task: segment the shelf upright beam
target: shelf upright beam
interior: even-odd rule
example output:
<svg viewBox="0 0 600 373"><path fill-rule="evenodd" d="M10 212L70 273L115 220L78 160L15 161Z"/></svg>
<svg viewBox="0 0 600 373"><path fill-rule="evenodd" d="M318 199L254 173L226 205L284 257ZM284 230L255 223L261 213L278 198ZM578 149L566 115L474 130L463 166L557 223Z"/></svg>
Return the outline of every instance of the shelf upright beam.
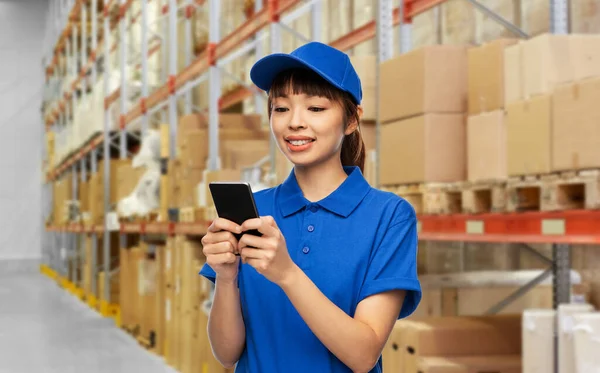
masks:
<svg viewBox="0 0 600 373"><path fill-rule="evenodd" d="M66 233L69 238L69 249L72 260L72 267L71 276L70 280L72 284L77 284L79 280L77 274L77 265L79 261L76 242L77 233ZM74 164L71 168L72 190L71 201L68 205L68 212L67 217L69 218L68 221L70 221L72 209L72 204L77 200L78 192L78 187L77 168Z"/></svg>
<svg viewBox="0 0 600 373"><path fill-rule="evenodd" d="M221 15L220 0L210 0L209 28L209 43L208 47L209 63L209 149L208 170L217 170L221 168L219 153L219 100L221 93L221 76L219 68L216 66L215 55L216 46L220 40L220 24L219 20Z"/></svg>
<svg viewBox="0 0 600 373"><path fill-rule="evenodd" d="M191 65L192 60L192 52L193 48L192 33L192 19L193 9L192 0L186 0L185 2L186 4L184 30L184 62L186 67ZM184 96L184 114L191 114L193 105L192 102L192 89L187 90Z"/></svg>
<svg viewBox="0 0 600 373"><path fill-rule="evenodd" d="M142 9L141 22L141 67L142 71L141 80L141 99L144 103L143 105L145 108L145 101L149 95L148 88L148 12L148 0L141 0ZM142 110L141 127L142 136L146 135L149 125L149 117L146 111Z"/></svg>
<svg viewBox="0 0 600 373"><path fill-rule="evenodd" d="M91 42L91 59L92 63L91 68L91 77L92 87L94 87L96 83L97 79L97 69L96 60L98 35L97 24L97 4L98 0L91 0L91 31L92 35ZM106 60L105 63L109 63Z"/></svg>
<svg viewBox="0 0 600 373"><path fill-rule="evenodd" d="M379 82L380 72L380 64L392 58L394 50L393 45L393 7L392 0L380 0L378 3L376 29L376 35L378 50L376 68L376 82ZM379 117L379 109L377 106L376 111L376 134L375 175L375 184L379 186L380 174L380 159L381 125ZM379 89L375 89L375 97L377 103L379 100Z"/></svg>
<svg viewBox="0 0 600 373"><path fill-rule="evenodd" d="M321 41L322 37L322 26L323 22L322 13L322 1L318 1L312 4L311 11L311 21L312 25L311 39L314 41Z"/></svg>
<svg viewBox="0 0 600 373"><path fill-rule="evenodd" d="M87 13L86 4L81 4L81 59L81 92L82 90L81 97L83 99L85 99L87 90L87 86L85 77L87 73L86 69L88 60L87 55Z"/></svg>
<svg viewBox="0 0 600 373"><path fill-rule="evenodd" d="M255 91L253 96L254 98L254 108L256 113L261 115L261 118L266 118L265 111L265 102L264 98L263 93L259 91ZM255 60L257 61L264 56L263 46L262 42L263 38L264 30L259 30L255 37ZM263 0L255 0L254 7L254 12L257 13L264 7Z"/></svg>
<svg viewBox="0 0 600 373"><path fill-rule="evenodd" d="M161 40L161 65L160 74L161 72L160 80L163 84L167 81L168 77L169 65L169 49L163 45L165 40L171 40L169 35L169 18L163 15L160 17L158 22L162 22L162 33L163 37ZM160 110L161 118L161 123L166 123L167 119L167 110ZM171 0L160 0L162 5L166 4L168 9L168 2Z"/></svg>
<svg viewBox="0 0 600 373"><path fill-rule="evenodd" d="M89 258L90 265L91 279L90 289L95 298L97 294L97 243L98 237L96 232L92 230L91 237L92 241L91 254L91 258ZM98 151L95 146L91 151L91 171L92 175L97 175L97 165Z"/></svg>
<svg viewBox="0 0 600 373"><path fill-rule="evenodd" d="M270 21L269 27L270 33L270 45L271 53L279 53L282 51L281 28L278 22L278 10L277 8L278 2L274 1L270 1L268 2ZM270 170L271 178L276 175L276 158L277 146L276 141L273 136L269 136L270 142L269 154L270 160ZM271 110L268 107L267 110Z"/></svg>
<svg viewBox="0 0 600 373"><path fill-rule="evenodd" d="M406 15L407 8L406 3L411 0L399 0L399 35L398 39L399 45L399 49L400 53L405 53L409 52L412 48L412 18L408 19Z"/></svg>
<svg viewBox="0 0 600 373"><path fill-rule="evenodd" d="M72 54L72 77L73 81L69 83L71 83L72 84L76 81L78 74L78 59L77 52L78 48L77 47L78 33L77 28L75 23L72 27L72 50L71 48ZM75 96L76 89L77 88L73 85L72 86L73 95Z"/></svg>
<svg viewBox="0 0 600 373"><path fill-rule="evenodd" d="M550 31L554 34L568 34L570 31L569 13L570 5L570 0L550 0L550 25L551 29Z"/></svg>
<svg viewBox="0 0 600 373"><path fill-rule="evenodd" d="M105 104L104 127L103 156L104 161L103 168L103 177L104 199L103 204L105 214L108 210L110 202L109 192L110 178L110 121L109 108ZM109 85L110 73L110 53L111 43L109 17L107 4L105 4L103 21L104 25L104 62L105 70L103 75L104 95L105 99L111 94ZM110 234L107 224L107 219L103 218L103 260L104 268L102 269L106 274L110 266ZM104 276L104 294L101 295L106 302L110 301L109 280L108 276ZM107 304L100 304L101 312L106 309ZM120 18L119 22L123 22Z"/></svg>
<svg viewBox="0 0 600 373"><path fill-rule="evenodd" d="M177 97L175 94L175 80L177 73L177 55L178 51L177 34L177 13L178 9L176 0L168 0L168 21L167 19L169 34L168 32L169 48L168 54L169 62L169 74L168 78L169 82L169 102L168 106L169 124L169 145L170 159L175 159L176 155L177 123Z"/></svg>
<svg viewBox="0 0 600 373"><path fill-rule="evenodd" d="M124 160L127 156L126 141L127 132L123 118L127 110L126 104L128 95L127 88L127 48L128 48L126 31L127 21L127 17L125 13L126 0L119 0L119 24L120 68L120 86L119 109L121 121L120 121L119 144L119 150L120 158ZM105 161L105 169L109 168L108 163L110 162ZM107 153L105 153L105 160L107 157ZM109 139L108 135L104 139ZM106 209L105 213L109 211Z"/></svg>

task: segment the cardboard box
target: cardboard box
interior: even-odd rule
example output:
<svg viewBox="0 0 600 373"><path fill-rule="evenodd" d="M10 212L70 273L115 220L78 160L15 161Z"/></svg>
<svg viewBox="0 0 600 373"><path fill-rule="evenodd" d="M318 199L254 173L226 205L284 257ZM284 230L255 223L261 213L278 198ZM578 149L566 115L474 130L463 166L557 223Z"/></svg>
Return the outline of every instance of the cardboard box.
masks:
<svg viewBox="0 0 600 373"><path fill-rule="evenodd" d="M574 81L579 81L587 78L591 78L600 76L600 35L594 34L570 34L570 49L572 52L572 58L574 77L573 76Z"/></svg>
<svg viewBox="0 0 600 373"><path fill-rule="evenodd" d="M552 169L556 171L600 167L600 116L600 78L595 78L557 88L553 95L553 106L552 110L554 122L552 136Z"/></svg>
<svg viewBox="0 0 600 373"><path fill-rule="evenodd" d="M506 143L506 127L504 110L496 110L496 111L469 117L467 125L467 143L468 181L491 180L506 179L507 174Z"/></svg>
<svg viewBox="0 0 600 373"><path fill-rule="evenodd" d="M462 113L467 111L467 49L463 46L436 45L420 48L381 63L379 84L380 88L379 105L380 122L384 123L426 113Z"/></svg>
<svg viewBox="0 0 600 373"><path fill-rule="evenodd" d="M204 170L200 169L196 169L182 168L182 175L179 180L179 184L180 188L178 197L179 207L183 207L198 206L197 196L195 192L197 185L201 182L203 178Z"/></svg>
<svg viewBox="0 0 600 373"><path fill-rule="evenodd" d="M503 373L521 373L521 357L518 355L505 355L499 356L480 356L458 357L447 358L445 357L430 357L418 359L418 373L482 373L486 372Z"/></svg>
<svg viewBox="0 0 600 373"><path fill-rule="evenodd" d="M503 68L504 72L504 104L506 105L523 99L524 95L523 72L523 41L519 41L518 43L508 46L504 50L504 64Z"/></svg>
<svg viewBox="0 0 600 373"><path fill-rule="evenodd" d="M258 162L269 154L270 145L268 140L253 140L245 139L243 140L230 140L223 142L222 151L221 164L222 168L239 169L251 166Z"/></svg>
<svg viewBox="0 0 600 373"><path fill-rule="evenodd" d="M563 35L543 34L527 40L523 44L523 72L524 98L528 98L532 96L551 93L553 89L560 84L572 81L574 77L574 73L572 61L573 59L570 49L570 39L569 35Z"/></svg>
<svg viewBox="0 0 600 373"><path fill-rule="evenodd" d="M552 99L550 95L541 95L525 101L519 101L508 105L506 117L507 131L507 171L509 176L514 176L532 174L541 174L550 172L552 168L552 128L553 124L552 107Z"/></svg>
<svg viewBox="0 0 600 373"><path fill-rule="evenodd" d="M381 125L381 138L380 183L386 185L426 182L450 182L466 180L466 127L464 114L425 114L425 115Z"/></svg>
<svg viewBox="0 0 600 373"><path fill-rule="evenodd" d="M441 356L448 357L498 355L517 355L521 353L521 315L497 315L496 316L446 317L437 317L397 321L383 351L384 372L418 372L419 358Z"/></svg>
<svg viewBox="0 0 600 373"><path fill-rule="evenodd" d="M377 57L374 55L360 55L358 56L351 56L350 60L361 81L362 92L363 92L361 105L363 108L363 120L372 121L376 120L376 99L375 94L377 77L376 79Z"/></svg>
<svg viewBox="0 0 600 373"><path fill-rule="evenodd" d="M505 96L504 87L504 49L508 46L515 44L518 39L499 39L478 47L468 49L468 110L470 115L480 114L478 113L492 111L504 108L504 100Z"/></svg>

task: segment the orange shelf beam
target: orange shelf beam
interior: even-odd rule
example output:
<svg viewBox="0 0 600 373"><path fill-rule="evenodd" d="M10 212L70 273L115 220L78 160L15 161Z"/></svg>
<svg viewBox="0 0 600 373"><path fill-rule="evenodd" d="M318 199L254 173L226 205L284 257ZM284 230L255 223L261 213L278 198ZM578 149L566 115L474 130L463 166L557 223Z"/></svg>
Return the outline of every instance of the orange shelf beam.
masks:
<svg viewBox="0 0 600 373"><path fill-rule="evenodd" d="M567 211L545 212L501 213L474 215L419 215L420 226L419 238L423 240L448 241L506 242L537 243L599 244L600 244L600 210L571 210Z"/></svg>
<svg viewBox="0 0 600 373"><path fill-rule="evenodd" d="M406 22L411 22L413 17L431 9L436 6L441 5L449 0L404 0L404 16Z"/></svg>

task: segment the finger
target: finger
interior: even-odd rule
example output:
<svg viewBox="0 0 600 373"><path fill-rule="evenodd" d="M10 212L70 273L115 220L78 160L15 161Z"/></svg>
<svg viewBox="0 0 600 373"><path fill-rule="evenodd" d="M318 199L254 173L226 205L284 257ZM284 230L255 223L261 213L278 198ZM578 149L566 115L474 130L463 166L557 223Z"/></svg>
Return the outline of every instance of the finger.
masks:
<svg viewBox="0 0 600 373"><path fill-rule="evenodd" d="M254 235L248 234L244 234L240 239L238 245L238 250L242 250L243 248L248 247L264 250L272 251L276 249L276 244L270 239L266 237L259 237Z"/></svg>
<svg viewBox="0 0 600 373"><path fill-rule="evenodd" d="M203 252L206 256L211 255L226 253L232 253L232 254L236 252L235 247L230 241L225 241L217 243L207 245L203 248Z"/></svg>
<svg viewBox="0 0 600 373"><path fill-rule="evenodd" d="M237 224L229 220L222 218L218 218L213 221L213 222L209 228L208 227L208 232L212 232L227 231L234 233L240 233L242 232L241 227Z"/></svg>
<svg viewBox="0 0 600 373"><path fill-rule="evenodd" d="M269 215L261 217L261 219L269 225L279 230L279 229L274 218L272 216Z"/></svg>
<svg viewBox="0 0 600 373"><path fill-rule="evenodd" d="M235 240L235 238L231 232L227 231L221 231L212 233L210 233L204 236L201 242L205 245L222 242L225 241L230 241L231 239Z"/></svg>
<svg viewBox="0 0 600 373"><path fill-rule="evenodd" d="M245 260L252 259L266 259L267 257L267 252L264 250L245 247L247 248L243 248L240 252L240 256Z"/></svg>
<svg viewBox="0 0 600 373"><path fill-rule="evenodd" d="M232 264L237 260L237 256L230 252L226 253L216 254L210 256L208 262L209 265Z"/></svg>
<svg viewBox="0 0 600 373"><path fill-rule="evenodd" d="M273 236L277 234L278 230L262 218L254 218L245 221L242 225L242 230L244 231L253 230L257 230L261 233L266 236Z"/></svg>

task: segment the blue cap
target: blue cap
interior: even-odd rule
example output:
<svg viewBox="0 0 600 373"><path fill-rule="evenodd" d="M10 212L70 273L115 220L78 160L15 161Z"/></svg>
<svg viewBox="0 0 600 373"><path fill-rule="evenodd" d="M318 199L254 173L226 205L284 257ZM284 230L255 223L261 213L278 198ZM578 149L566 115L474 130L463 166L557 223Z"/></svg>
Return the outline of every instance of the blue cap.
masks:
<svg viewBox="0 0 600 373"><path fill-rule="evenodd" d="M313 71L337 88L350 94L358 105L362 99L362 91L360 79L350 61L348 55L339 50L322 43L316 42L310 42L293 51L289 54L279 53L272 54L264 57L255 63L250 72L251 79L256 86L268 92L275 77L283 71L293 68L305 68Z"/></svg>

